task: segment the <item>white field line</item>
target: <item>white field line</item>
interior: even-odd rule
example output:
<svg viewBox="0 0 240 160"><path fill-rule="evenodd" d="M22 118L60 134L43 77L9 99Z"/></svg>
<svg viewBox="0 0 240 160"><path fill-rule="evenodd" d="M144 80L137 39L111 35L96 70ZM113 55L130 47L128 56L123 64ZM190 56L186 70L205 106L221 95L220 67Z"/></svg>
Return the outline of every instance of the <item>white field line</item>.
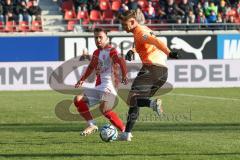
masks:
<svg viewBox="0 0 240 160"><path fill-rule="evenodd" d="M236 98L230 98L222 97L208 96L198 95L188 94L184 94L170 93L171 94L166 94L167 97L168 95L171 96L176 96L191 97L196 98L209 99L218 100L229 101L227 100L232 101L240 101L240 99Z"/></svg>
<svg viewBox="0 0 240 160"><path fill-rule="evenodd" d="M197 95L191 94L175 93L168 93L170 94L161 95L164 96L175 96L190 97L197 98L208 99L228 101L240 101L240 99L238 98L231 98L221 97L209 96ZM38 96L45 97L57 96L61 97L62 96L71 97L71 96L73 97L74 95L69 95L68 93L68 95L52 93L37 93L21 94L21 92L19 92L19 95L14 94L12 95L8 95L0 94L0 97L17 97L15 96L22 97L34 97Z"/></svg>

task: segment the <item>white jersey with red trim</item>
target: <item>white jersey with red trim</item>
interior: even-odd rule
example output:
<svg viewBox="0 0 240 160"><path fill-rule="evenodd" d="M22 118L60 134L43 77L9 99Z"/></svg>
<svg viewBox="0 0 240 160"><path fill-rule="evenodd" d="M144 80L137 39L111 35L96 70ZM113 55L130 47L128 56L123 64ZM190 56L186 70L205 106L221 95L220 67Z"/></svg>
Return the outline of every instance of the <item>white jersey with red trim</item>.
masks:
<svg viewBox="0 0 240 160"><path fill-rule="evenodd" d="M112 60L112 56L117 55L117 52L115 48L108 47L104 49L98 49L94 52L93 56L97 56L98 58L97 57L98 62L97 63L96 62L97 66L95 66L98 74L97 76L96 85L96 89L103 91L108 90L114 94L116 94L115 87L115 79L118 77L114 77L117 75L114 75L114 68L115 68Z"/></svg>
<svg viewBox="0 0 240 160"><path fill-rule="evenodd" d="M98 60L98 64L97 69L100 76L101 83L102 83L106 81L111 80L112 76L112 64L113 66L112 61L110 55L110 49L112 48L106 48L108 49L103 49L99 51Z"/></svg>

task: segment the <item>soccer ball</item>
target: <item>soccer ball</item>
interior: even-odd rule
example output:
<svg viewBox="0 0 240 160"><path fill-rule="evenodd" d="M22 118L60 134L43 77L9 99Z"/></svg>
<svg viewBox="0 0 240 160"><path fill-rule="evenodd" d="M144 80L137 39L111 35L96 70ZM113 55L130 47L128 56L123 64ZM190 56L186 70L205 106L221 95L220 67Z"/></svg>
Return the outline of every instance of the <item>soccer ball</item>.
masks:
<svg viewBox="0 0 240 160"><path fill-rule="evenodd" d="M100 138L105 142L111 142L117 139L118 133L117 129L112 125L108 124L105 124L100 130Z"/></svg>

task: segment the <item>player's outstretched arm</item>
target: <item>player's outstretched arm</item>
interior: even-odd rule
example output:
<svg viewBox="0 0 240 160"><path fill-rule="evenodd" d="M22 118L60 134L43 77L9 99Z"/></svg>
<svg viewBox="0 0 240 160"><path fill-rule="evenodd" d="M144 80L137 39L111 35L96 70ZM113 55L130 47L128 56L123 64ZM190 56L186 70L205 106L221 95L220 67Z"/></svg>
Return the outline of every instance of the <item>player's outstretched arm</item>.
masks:
<svg viewBox="0 0 240 160"><path fill-rule="evenodd" d="M128 82L127 73L127 69L126 64L124 60L125 59L119 58L117 54L116 54L112 56L112 59L115 64L117 64L115 63L119 64L120 67L122 72L122 83L124 83L126 85Z"/></svg>
<svg viewBox="0 0 240 160"><path fill-rule="evenodd" d="M167 46L167 45L162 42L164 41L162 41L155 36L156 35L152 35L148 34L150 35L142 36L146 38L144 39L146 42L147 43L154 45L160 50L164 52L165 54L169 56L170 52L170 50Z"/></svg>
<svg viewBox="0 0 240 160"><path fill-rule="evenodd" d="M158 49L162 51L168 56L170 57L168 58L178 59L180 58L180 54L175 50L174 51L170 51L170 49L166 46L168 45L166 45L159 39L155 36L154 35L150 35L148 36L147 37L146 42L150 44L155 45Z"/></svg>

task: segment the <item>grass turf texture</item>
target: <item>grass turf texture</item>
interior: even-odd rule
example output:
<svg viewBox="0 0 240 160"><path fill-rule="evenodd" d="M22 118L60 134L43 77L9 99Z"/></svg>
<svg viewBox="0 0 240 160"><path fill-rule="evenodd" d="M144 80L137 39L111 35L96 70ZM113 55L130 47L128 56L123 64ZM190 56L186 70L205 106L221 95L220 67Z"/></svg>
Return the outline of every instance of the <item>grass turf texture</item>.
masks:
<svg viewBox="0 0 240 160"><path fill-rule="evenodd" d="M80 137L79 132L85 127L85 123L76 121L63 121L57 118L55 114L55 105L63 99L72 99L73 96L60 94L53 91L26 91L0 92L0 159L79 159L83 160L94 159L134 159L138 160L145 159L165 159L180 159L185 160L206 159L240 159L240 115L240 95L239 88L221 88L217 89L175 89L163 97L165 115L158 117L149 109L145 108L141 110L140 117L134 129L132 142L120 142L106 143L101 141L98 133L87 137ZM127 108L124 103L120 101L116 110L125 121L126 117ZM108 122L104 117L97 118L99 127ZM77 114L72 104L71 111Z"/></svg>

